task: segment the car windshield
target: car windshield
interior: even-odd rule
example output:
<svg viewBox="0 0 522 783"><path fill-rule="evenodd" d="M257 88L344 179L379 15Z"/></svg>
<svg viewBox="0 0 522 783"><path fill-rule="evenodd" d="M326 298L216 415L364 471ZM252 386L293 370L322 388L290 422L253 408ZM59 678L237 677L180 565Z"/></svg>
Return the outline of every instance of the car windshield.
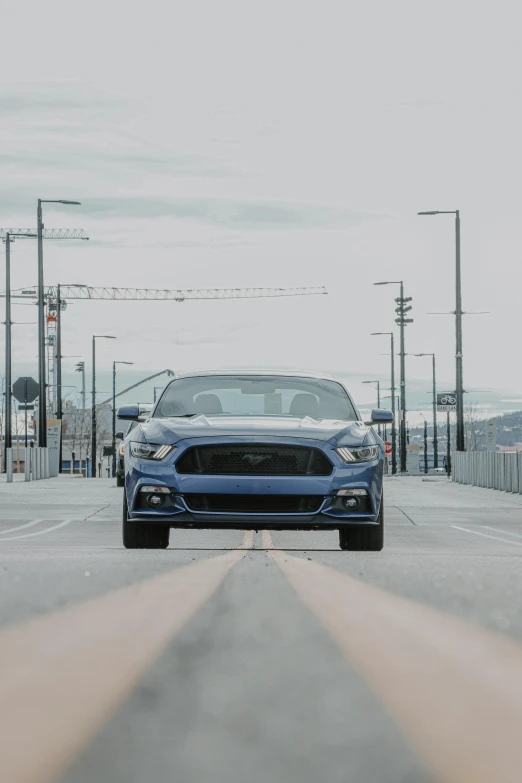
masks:
<svg viewBox="0 0 522 783"><path fill-rule="evenodd" d="M183 378L172 382L164 391L153 414L154 417L173 417L192 416L200 414L218 415L287 416L303 417L307 416L317 419L333 419L356 420L357 416L351 401L343 387L335 381L302 377L262 375L256 376L221 376L217 375Z"/></svg>

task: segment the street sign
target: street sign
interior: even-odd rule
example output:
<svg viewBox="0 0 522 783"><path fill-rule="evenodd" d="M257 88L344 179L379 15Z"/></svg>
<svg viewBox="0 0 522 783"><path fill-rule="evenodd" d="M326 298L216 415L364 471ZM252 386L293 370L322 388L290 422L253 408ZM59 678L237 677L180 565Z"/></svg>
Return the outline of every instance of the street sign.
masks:
<svg viewBox="0 0 522 783"><path fill-rule="evenodd" d="M47 445L49 452L49 472L51 477L54 477L58 476L59 470L59 457L61 433L61 421L57 419L47 419Z"/></svg>
<svg viewBox="0 0 522 783"><path fill-rule="evenodd" d="M23 403L31 403L38 397L39 391L39 384L31 377L19 377L13 385L12 390L13 395L18 402Z"/></svg>
<svg viewBox="0 0 522 783"><path fill-rule="evenodd" d="M489 452L496 452L496 419L489 419L486 424L486 450Z"/></svg>
<svg viewBox="0 0 522 783"><path fill-rule="evenodd" d="M437 393L437 412L447 412L456 411L456 394L453 392L446 392L442 393Z"/></svg>
<svg viewBox="0 0 522 783"><path fill-rule="evenodd" d="M20 403L18 406L18 411L34 411L35 407L33 404L27 404L27 405Z"/></svg>
<svg viewBox="0 0 522 783"><path fill-rule="evenodd" d="M385 455L388 456L392 454L392 443L387 441L385 443Z"/></svg>

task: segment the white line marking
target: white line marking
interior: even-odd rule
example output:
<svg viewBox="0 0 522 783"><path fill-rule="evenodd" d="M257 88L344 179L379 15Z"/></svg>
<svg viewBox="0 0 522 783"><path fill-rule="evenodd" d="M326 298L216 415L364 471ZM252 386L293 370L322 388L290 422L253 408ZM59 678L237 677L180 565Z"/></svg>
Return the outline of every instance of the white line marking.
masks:
<svg viewBox="0 0 522 783"><path fill-rule="evenodd" d="M517 533L512 532L501 529L495 528L490 526L486 526L482 525L481 528L490 530L494 532L499 532L505 535L513 536L517 538L522 538L522 535Z"/></svg>
<svg viewBox="0 0 522 783"><path fill-rule="evenodd" d="M33 533L26 534L21 536L17 536L6 538L1 539L0 542L18 540L41 535L48 533L52 531L63 527L78 520L70 519L61 522L44 530Z"/></svg>
<svg viewBox="0 0 522 783"><path fill-rule="evenodd" d="M490 539L496 540L500 542L522 546L522 542L514 541L513 540L500 538L496 536L493 536L476 531L456 526L451 526L452 528L473 534Z"/></svg>
<svg viewBox="0 0 522 783"><path fill-rule="evenodd" d="M11 532L16 532L22 529L32 527L46 520L42 519L36 519L27 523L20 525L16 527L0 531L0 536Z"/></svg>

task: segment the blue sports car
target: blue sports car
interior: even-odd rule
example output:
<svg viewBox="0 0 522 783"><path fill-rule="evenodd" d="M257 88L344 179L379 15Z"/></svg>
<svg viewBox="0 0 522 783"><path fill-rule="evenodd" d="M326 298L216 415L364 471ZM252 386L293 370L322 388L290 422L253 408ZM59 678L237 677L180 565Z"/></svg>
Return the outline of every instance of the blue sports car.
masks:
<svg viewBox="0 0 522 783"><path fill-rule="evenodd" d="M201 372L181 375L167 385L148 418L134 427L124 441L125 484L123 510L123 541L125 548L167 548L171 528L201 528L303 530L339 530L341 549L378 552L383 546L383 477L384 445L371 425L391 421L390 411L373 410L371 422L363 422L346 388L334 378L291 372ZM119 408L118 419L137 421L140 413L137 404Z"/></svg>

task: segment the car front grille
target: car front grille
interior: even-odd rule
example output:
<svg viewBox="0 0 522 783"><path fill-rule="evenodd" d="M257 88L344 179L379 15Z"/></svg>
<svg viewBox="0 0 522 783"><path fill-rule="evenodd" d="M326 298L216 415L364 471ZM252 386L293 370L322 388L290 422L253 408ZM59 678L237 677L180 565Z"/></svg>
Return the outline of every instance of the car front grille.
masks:
<svg viewBox="0 0 522 783"><path fill-rule="evenodd" d="M223 512L263 513L314 513L318 511L323 500L321 496L268 495L194 494L184 494L185 502L190 509L196 511Z"/></svg>
<svg viewBox="0 0 522 783"><path fill-rule="evenodd" d="M321 450L307 447L263 444L221 444L192 447L183 454L176 464L176 470L183 474L229 475L316 476L330 475L333 469L332 464Z"/></svg>

